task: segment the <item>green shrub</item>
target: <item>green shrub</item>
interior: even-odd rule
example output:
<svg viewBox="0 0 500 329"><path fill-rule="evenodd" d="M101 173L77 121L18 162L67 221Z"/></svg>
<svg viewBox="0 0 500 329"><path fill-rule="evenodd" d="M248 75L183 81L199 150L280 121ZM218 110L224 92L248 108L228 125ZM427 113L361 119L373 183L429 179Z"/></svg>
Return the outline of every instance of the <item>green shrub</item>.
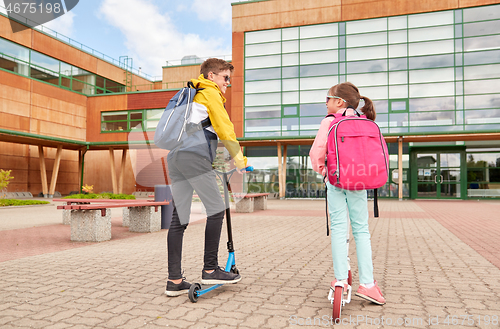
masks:
<svg viewBox="0 0 500 329"><path fill-rule="evenodd" d="M47 201L31 200L27 200L7 199L0 199L0 207L5 206L16 206L33 205L44 204L48 204L51 203Z"/></svg>
<svg viewBox="0 0 500 329"><path fill-rule="evenodd" d="M94 193L91 193L87 194L75 194L68 196L64 197L64 199L136 199L136 197L132 195L126 194L101 193L99 194Z"/></svg>

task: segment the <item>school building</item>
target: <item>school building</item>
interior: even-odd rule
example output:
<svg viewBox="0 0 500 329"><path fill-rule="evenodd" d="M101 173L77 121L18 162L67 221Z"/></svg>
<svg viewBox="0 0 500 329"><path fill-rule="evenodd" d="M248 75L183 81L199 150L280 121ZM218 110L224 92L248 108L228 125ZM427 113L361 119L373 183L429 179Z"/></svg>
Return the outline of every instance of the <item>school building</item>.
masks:
<svg viewBox="0 0 500 329"><path fill-rule="evenodd" d="M245 153L257 171L247 175L249 190L271 192L282 197L323 197L321 177L312 171L308 154L320 123L326 114L325 97L328 89L339 82L350 81L358 86L362 95L374 100L378 123L389 145L390 157L390 179L379 191L379 196L397 198L500 198L500 22L500 1L478 0L413 1L407 0L316 0L306 1L284 0L234 1L232 26L233 40L231 57L235 70L227 96L227 109ZM93 185L97 191L131 192L151 189L157 184L168 183L168 169L165 158L166 151L155 148L152 139L159 115L171 96L189 79L198 76L200 61L195 57L164 66L161 80L144 75L133 68L130 58L125 57L115 61L41 29L27 29L13 34L11 26L17 25L3 14L0 18L0 168L11 170L15 178L8 189L51 195L56 191L65 194L79 189L82 183Z"/></svg>

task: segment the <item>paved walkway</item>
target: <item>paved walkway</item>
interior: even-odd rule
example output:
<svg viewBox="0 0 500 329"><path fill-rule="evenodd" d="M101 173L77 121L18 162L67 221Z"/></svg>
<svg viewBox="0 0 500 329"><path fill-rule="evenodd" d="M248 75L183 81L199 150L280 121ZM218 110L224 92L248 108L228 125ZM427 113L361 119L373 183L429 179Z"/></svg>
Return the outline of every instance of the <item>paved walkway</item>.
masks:
<svg viewBox="0 0 500 329"><path fill-rule="evenodd" d="M326 235L323 201L302 200L269 200L269 210L246 214L233 214L233 229L237 265L244 279L238 284L224 286L200 297L197 303L191 303L186 295L170 299L163 295L166 275L165 231L149 234L130 234L105 242L73 245L69 248L55 246L47 232L68 231L66 237L69 242L69 228L59 223L63 215L52 206L16 209L19 218L42 213L46 224L42 226L18 229L3 227L13 209L0 209L0 242L9 238L11 242L0 244L2 254L10 253L9 260L0 261L0 328L297 328L300 324L315 328L329 327L332 308L326 297L333 274L329 239ZM385 306L375 306L356 297L343 309L343 328L498 328L500 312L500 271L498 237L500 233L500 201L404 201L380 200L380 218L370 218L375 274L387 301ZM183 269L189 282L200 281L204 230L203 220L189 226L185 236ZM39 250L35 255L13 253L14 245L21 238ZM358 286L355 247L352 243L351 253L355 290ZM224 264L227 256L224 231L221 246L220 263ZM29 238L35 234L46 238L36 240ZM115 219L114 231L120 227Z"/></svg>

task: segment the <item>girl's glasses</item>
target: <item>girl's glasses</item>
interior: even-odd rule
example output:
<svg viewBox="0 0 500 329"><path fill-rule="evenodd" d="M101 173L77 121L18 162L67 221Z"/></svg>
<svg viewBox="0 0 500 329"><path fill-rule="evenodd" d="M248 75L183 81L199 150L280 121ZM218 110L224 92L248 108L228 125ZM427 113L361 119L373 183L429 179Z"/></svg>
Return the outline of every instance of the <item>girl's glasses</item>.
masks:
<svg viewBox="0 0 500 329"><path fill-rule="evenodd" d="M346 100L345 100L342 98L338 96L332 96L328 95L327 97L326 95L326 103L328 103L328 100L331 98L335 99L339 99L343 101L345 103L347 103Z"/></svg>

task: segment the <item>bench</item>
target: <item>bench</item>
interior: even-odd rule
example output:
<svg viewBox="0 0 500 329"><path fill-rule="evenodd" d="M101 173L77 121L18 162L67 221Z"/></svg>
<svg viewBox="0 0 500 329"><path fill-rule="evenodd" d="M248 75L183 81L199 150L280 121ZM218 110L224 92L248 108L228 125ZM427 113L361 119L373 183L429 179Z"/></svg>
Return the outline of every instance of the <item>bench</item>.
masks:
<svg viewBox="0 0 500 329"><path fill-rule="evenodd" d="M251 193L247 194L233 194L236 203L236 207L235 211L242 213L249 213L255 210L263 210L267 209L267 199L270 193Z"/></svg>
<svg viewBox="0 0 500 329"><path fill-rule="evenodd" d="M130 220L129 231L134 232L155 232L161 230L161 212L158 212L158 207L170 204L167 201L157 202L146 200L124 200L102 199L54 199L55 202L65 202L66 205L57 206L57 209L61 209L69 214L71 229L71 241L90 241L97 242L111 240L111 213L110 208L122 208L127 209Z"/></svg>

